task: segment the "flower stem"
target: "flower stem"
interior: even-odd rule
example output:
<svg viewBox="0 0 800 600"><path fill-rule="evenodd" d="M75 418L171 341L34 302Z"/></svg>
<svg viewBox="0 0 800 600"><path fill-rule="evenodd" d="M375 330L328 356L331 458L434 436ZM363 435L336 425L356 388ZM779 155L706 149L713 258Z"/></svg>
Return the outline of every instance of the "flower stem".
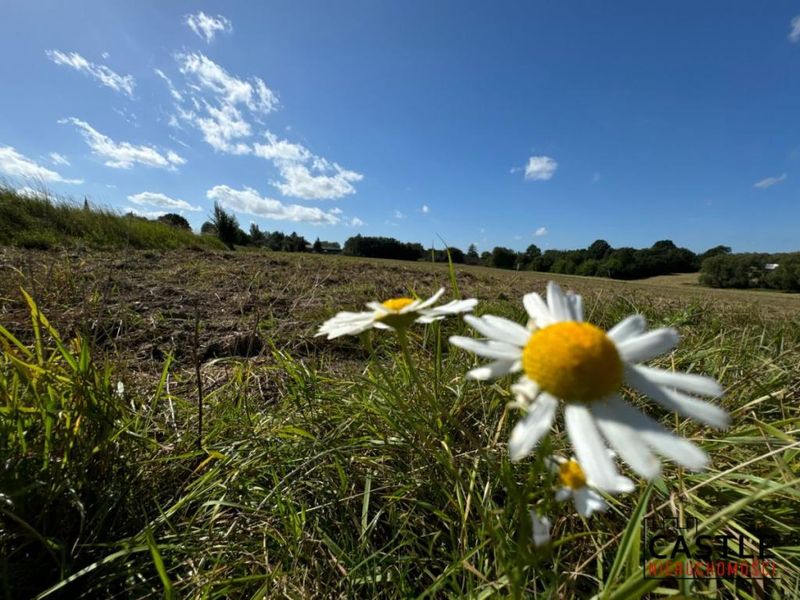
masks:
<svg viewBox="0 0 800 600"><path fill-rule="evenodd" d="M397 336L405 363L415 384L421 393L427 394L427 391L423 385L413 360L410 354L408 346L408 339L404 328L397 328Z"/></svg>

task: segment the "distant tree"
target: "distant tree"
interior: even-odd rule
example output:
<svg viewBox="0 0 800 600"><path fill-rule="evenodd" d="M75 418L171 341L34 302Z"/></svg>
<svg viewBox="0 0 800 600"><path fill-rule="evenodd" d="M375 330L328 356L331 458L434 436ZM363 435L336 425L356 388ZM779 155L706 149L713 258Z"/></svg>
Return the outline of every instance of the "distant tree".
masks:
<svg viewBox="0 0 800 600"><path fill-rule="evenodd" d="M158 217L157 221L164 223L177 228L186 230L191 231L191 227L188 221L182 216L178 214L172 213L168 213Z"/></svg>
<svg viewBox="0 0 800 600"><path fill-rule="evenodd" d="M201 234L208 235L212 235L216 236L218 234L215 224L209 221L207 221L202 224L201 229Z"/></svg>
<svg viewBox="0 0 800 600"><path fill-rule="evenodd" d="M492 253L488 251L485 251L481 253L480 258L480 264L481 264L485 266L493 266L492 263Z"/></svg>
<svg viewBox="0 0 800 600"><path fill-rule="evenodd" d="M519 262L521 263L521 268L528 270L534 270L534 265L536 261L541 255L541 249L534 244L530 244L525 251L519 258Z"/></svg>
<svg viewBox="0 0 800 600"><path fill-rule="evenodd" d="M266 246L266 237L265 233L260 230L259 226L255 223L251 223L249 231L249 235L251 244L258 246Z"/></svg>
<svg viewBox="0 0 800 600"><path fill-rule="evenodd" d="M587 249L587 254L589 259L602 260L606 258L613 248L611 246L606 240L598 239L591 244Z"/></svg>
<svg viewBox="0 0 800 600"><path fill-rule="evenodd" d="M732 250L730 246L719 245L709 249L702 253L698 256L698 260L701 266L705 259L720 255L727 254L731 254Z"/></svg>
<svg viewBox="0 0 800 600"><path fill-rule="evenodd" d="M492 250L491 257L491 265L497 268L510 269L514 269L517 259L517 253L510 249L503 247L496 247Z"/></svg>
<svg viewBox="0 0 800 600"><path fill-rule="evenodd" d="M321 253L323 251L323 247L319 237L317 237L313 245L313 252L317 253Z"/></svg>
<svg viewBox="0 0 800 600"><path fill-rule="evenodd" d="M226 212L218 202L214 202L214 211L211 217L211 221L215 227L219 238L229 249L233 249L235 244L241 240L243 232L241 232L237 218L234 214Z"/></svg>
<svg viewBox="0 0 800 600"><path fill-rule="evenodd" d="M800 291L800 254L795 253L790 255L780 256L777 269L768 273L766 277L766 281L769 287L786 291Z"/></svg>
<svg viewBox="0 0 800 600"><path fill-rule="evenodd" d="M654 243L651 249L656 250L671 250L677 248L673 241L669 240L661 240Z"/></svg>
<svg viewBox="0 0 800 600"><path fill-rule="evenodd" d="M465 263L471 265L476 265L480 263L480 256L477 251L476 245L471 243L465 256Z"/></svg>

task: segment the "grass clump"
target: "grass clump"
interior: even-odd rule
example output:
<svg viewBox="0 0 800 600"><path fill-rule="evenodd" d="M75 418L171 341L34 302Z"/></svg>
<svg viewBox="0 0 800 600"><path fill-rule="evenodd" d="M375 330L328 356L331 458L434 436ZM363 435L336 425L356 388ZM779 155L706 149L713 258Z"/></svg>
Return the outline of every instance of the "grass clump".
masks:
<svg viewBox="0 0 800 600"><path fill-rule="evenodd" d="M138 249L173 249L189 247L213 249L224 249L224 245L214 236L196 235L189 231L160 222L129 215L122 216L110 210L78 205L62 200L51 198L45 193L35 195L21 194L8 187L0 187L0 244L17 246L32 249L49 249L59 246L73 246L78 245L99 249L133 248Z"/></svg>

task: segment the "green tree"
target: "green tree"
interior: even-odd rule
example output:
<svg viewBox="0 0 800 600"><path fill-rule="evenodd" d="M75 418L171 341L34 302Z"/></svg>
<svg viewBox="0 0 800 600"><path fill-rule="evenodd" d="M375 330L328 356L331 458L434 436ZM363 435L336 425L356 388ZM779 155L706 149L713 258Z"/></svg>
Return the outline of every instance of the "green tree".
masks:
<svg viewBox="0 0 800 600"><path fill-rule="evenodd" d="M233 249L235 244L241 240L240 230L238 220L234 214L226 212L218 202L214 203L214 211L211 217L211 221L216 229L218 238L230 249Z"/></svg>
<svg viewBox="0 0 800 600"><path fill-rule="evenodd" d="M158 221L183 230L191 231L191 227L188 221L182 216L178 214L172 213L168 213L161 216L157 219Z"/></svg>
<svg viewBox="0 0 800 600"><path fill-rule="evenodd" d="M317 237L314 243L312 248L313 252L317 253L321 253L323 249L322 244L319 237Z"/></svg>

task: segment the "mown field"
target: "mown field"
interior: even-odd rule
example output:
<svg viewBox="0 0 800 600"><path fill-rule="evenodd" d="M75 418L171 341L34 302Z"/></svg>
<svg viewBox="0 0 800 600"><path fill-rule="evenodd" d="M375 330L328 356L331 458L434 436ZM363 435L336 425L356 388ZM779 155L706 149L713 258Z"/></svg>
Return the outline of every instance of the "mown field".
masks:
<svg viewBox="0 0 800 600"><path fill-rule="evenodd" d="M392 336L377 332L369 351L355 337L329 341L313 336L320 323L340 310L360 310L366 301L415 294L425 297L440 287L481 300L477 309L525 322L521 295L545 289L546 274L456 266L454 282L446 265L260 252L222 252L205 249L119 252L18 250L0 248L0 324L5 329L0 367L0 459L0 555L4 597L344 598L349 597L670 597L800 598L800 456L800 295L704 289L685 276L630 282L563 276L551 278L585 296L587 319L607 328L634 311L645 315L652 326L675 326L683 338L678 350L652 364L716 376L727 390L722 402L732 415L732 427L721 433L661 411L645 399L636 400L647 412L702 446L711 456L710 470L694 474L667 463L661 480L610 500L611 510L585 521L549 498L552 483L542 472L541 457L509 463L505 442L519 412L508 408L508 381L488 384L464 380L475 358L447 345L450 334L474 335L459 319L412 330L411 342L425 390L414 384ZM768 541L779 578L643 579L637 525L645 515L695 517L715 534L741 532ZM528 507L545 502L553 519L553 545L541 550L531 545ZM560 423L551 443L555 452L570 453Z"/></svg>

